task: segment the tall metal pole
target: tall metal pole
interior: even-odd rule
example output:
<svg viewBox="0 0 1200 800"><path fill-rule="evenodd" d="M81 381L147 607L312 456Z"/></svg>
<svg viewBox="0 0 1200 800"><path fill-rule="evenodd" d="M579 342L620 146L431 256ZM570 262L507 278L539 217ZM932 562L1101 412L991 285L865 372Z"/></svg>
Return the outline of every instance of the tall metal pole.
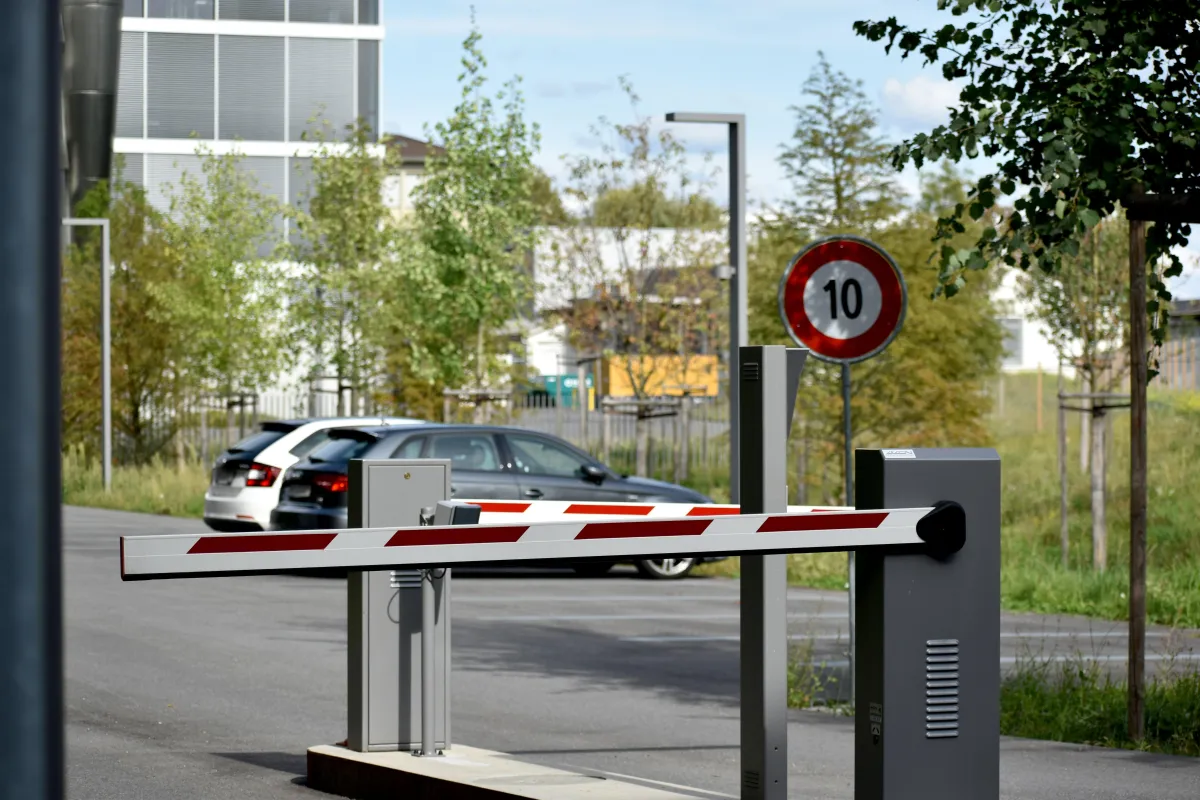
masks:
<svg viewBox="0 0 1200 800"><path fill-rule="evenodd" d="M63 226L92 226L101 228L102 239L100 295L101 299L101 367L102 397L102 474L104 491L111 491L112 469L112 412L111 389L111 227L110 220L103 218L64 218Z"/></svg>
<svg viewBox="0 0 1200 800"><path fill-rule="evenodd" d="M741 494L739 470L741 446L741 438L739 429L740 403L738 368L739 348L748 345L748 276L743 273L746 263L745 217L746 213L746 163L745 152L746 120L743 114L673 112L666 114L666 122L712 123L729 125L729 240L731 273L730 278L729 312L730 342L728 361L730 416L730 498L732 503L739 503Z"/></svg>
<svg viewBox="0 0 1200 800"><path fill-rule="evenodd" d="M1145 717L1144 713L1147 527L1147 418L1148 346L1146 251L1145 222L1132 219L1129 223L1130 241L1130 343L1132 368L1130 373L1131 426L1130 549L1128 688L1127 722L1129 739L1136 742L1144 738Z"/></svg>
<svg viewBox="0 0 1200 800"><path fill-rule="evenodd" d="M851 386L850 365L842 362L841 371L843 410L845 505L853 507L852 430L851 402ZM853 708L855 701L854 671L855 653L855 554L852 549L848 554L848 564L849 614L848 618L850 703Z"/></svg>
<svg viewBox="0 0 1200 800"><path fill-rule="evenodd" d="M731 276L730 283L730 343L729 354L730 434L730 490L732 503L739 503L741 495L739 468L741 453L741 439L738 427L741 400L738 385L738 364L740 348L748 345L748 277L745 273L746 261L746 243L744 229L746 209L745 178L745 117L739 114L738 120L729 122L729 237Z"/></svg>
<svg viewBox="0 0 1200 800"><path fill-rule="evenodd" d="M64 184L60 167L62 98L59 81L62 52L62 32L58 0L12 0L4 5L0 36L0 105L7 117L0 129L0 286L0 339L10 345L0 349L0 373L14 390L0 392L0 439L6 443L6 466L0 470L9 495L20 500L9 506L5 525L0 528L0 769L3 796L33 800L57 800L64 796L61 553L60 241Z"/></svg>

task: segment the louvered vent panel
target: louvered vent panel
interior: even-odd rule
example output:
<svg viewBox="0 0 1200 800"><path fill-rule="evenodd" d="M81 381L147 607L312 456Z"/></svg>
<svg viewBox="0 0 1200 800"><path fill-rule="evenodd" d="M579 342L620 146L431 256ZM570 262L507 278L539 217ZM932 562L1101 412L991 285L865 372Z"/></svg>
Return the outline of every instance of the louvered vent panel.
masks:
<svg viewBox="0 0 1200 800"><path fill-rule="evenodd" d="M310 129L309 120L314 115L330 124L329 136L344 137L346 126L353 122L355 91L353 76L354 40L292 38L289 43L289 141L299 141L304 131Z"/></svg>
<svg viewBox="0 0 1200 800"><path fill-rule="evenodd" d="M220 0L218 8L219 18L223 20L280 21L284 21L285 15L286 0Z"/></svg>
<svg viewBox="0 0 1200 800"><path fill-rule="evenodd" d="M140 153L125 153L114 156L113 168L114 172L114 178L118 177L115 173L117 168L116 160L119 156L123 162L119 177L123 182L144 186L145 171L144 167L145 155Z"/></svg>
<svg viewBox="0 0 1200 800"><path fill-rule="evenodd" d="M378 112L379 104L379 41L363 40L358 42L358 105L357 116L363 118L371 132L373 141L377 141L379 132Z"/></svg>
<svg viewBox="0 0 1200 800"><path fill-rule="evenodd" d="M308 195L312 171L312 159L291 157L288 161L287 167L288 175L288 203L302 210L308 210ZM301 239L294 222L289 222L289 240L294 244L299 244Z"/></svg>
<svg viewBox="0 0 1200 800"><path fill-rule="evenodd" d="M145 34L141 32L122 32L120 46L119 77L115 131L117 137L144 137L143 124L144 80Z"/></svg>
<svg viewBox="0 0 1200 800"><path fill-rule="evenodd" d="M937 639L927 641L925 662L926 678L926 738L957 738L959 730L959 639Z"/></svg>
<svg viewBox="0 0 1200 800"><path fill-rule="evenodd" d="M283 157L269 157L256 156L242 158L239 163L239 168L252 177L254 185L257 191L280 202L284 201L284 181L287 159ZM281 214L275 221L276 238L263 243L259 250L259 256L265 258L270 255L275 244L282 240L284 229L284 221Z"/></svg>
<svg viewBox="0 0 1200 800"><path fill-rule="evenodd" d="M211 139L214 135L214 55L215 37L211 35L150 33L148 37L148 118L147 133L150 138L188 138L194 132L201 138Z"/></svg>
<svg viewBox="0 0 1200 800"><path fill-rule="evenodd" d="M285 43L283 37L237 36L221 36L219 52L220 71L219 139L238 138L249 141L284 141L286 129L284 78L285 74Z"/></svg>
<svg viewBox="0 0 1200 800"><path fill-rule="evenodd" d="M289 18L291 22L329 23L350 24L354 22L354 12L355 0L290 0L290 14Z"/></svg>
<svg viewBox="0 0 1200 800"><path fill-rule="evenodd" d="M146 159L146 169L145 184L148 200L158 209L164 212L169 211L172 194L178 194L180 177L186 171L190 177L196 180L203 180L200 158L195 155L177 155L147 154Z"/></svg>

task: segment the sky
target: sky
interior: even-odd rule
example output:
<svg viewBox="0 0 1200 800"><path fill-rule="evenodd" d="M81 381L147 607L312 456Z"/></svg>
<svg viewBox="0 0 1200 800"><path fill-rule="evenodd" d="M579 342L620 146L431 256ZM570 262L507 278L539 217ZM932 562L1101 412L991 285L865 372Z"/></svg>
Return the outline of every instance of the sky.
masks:
<svg viewBox="0 0 1200 800"><path fill-rule="evenodd" d="M936 0L479 0L384 0L383 91L383 131L425 138L427 127L448 117L461 96L458 85L462 40L469 34L471 5L475 12L494 93L507 78L521 76L528 119L538 122L543 140L536 161L556 181L566 176L561 156L597 153L591 127L602 115L615 122L633 122L634 112L618 84L619 75L628 77L640 99L638 114L657 120L670 110L746 114L748 191L751 208L788 197L790 187L776 158L793 133L796 113L789 108L803 102L802 86L822 51L833 67L862 82L862 91L877 108L881 136L894 142L945 121L958 93L935 66L922 68L920 57L905 59L853 33L853 22L897 16L903 23L925 27L944 24L949 16L936 10ZM723 200L728 190L723 175L728 137L724 126L672 124L672 131L687 144L697 171L706 152L722 172L714 189L715 198ZM1193 265L1186 281L1178 283L1188 297L1200 297L1200 270ZM913 192L919 176L911 169L901 176L901 184ZM1200 255L1200 245L1193 245L1190 261Z"/></svg>

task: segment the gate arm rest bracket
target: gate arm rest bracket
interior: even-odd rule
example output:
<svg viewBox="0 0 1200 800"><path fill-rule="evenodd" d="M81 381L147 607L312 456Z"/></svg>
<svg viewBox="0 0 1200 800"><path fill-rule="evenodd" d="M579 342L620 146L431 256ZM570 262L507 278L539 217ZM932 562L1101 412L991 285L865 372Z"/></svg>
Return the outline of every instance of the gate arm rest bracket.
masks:
<svg viewBox="0 0 1200 800"><path fill-rule="evenodd" d="M928 554L942 561L962 549L966 538L966 512L959 503L952 501L940 501L935 503L931 510L916 523L916 533L928 546Z"/></svg>

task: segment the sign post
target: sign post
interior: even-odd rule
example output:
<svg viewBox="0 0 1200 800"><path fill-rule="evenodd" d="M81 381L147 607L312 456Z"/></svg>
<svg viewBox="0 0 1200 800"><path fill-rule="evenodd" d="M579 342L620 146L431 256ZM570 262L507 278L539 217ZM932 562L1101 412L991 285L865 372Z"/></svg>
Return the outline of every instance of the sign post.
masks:
<svg viewBox="0 0 1200 800"><path fill-rule="evenodd" d="M850 365L876 356L888 346L902 327L907 305L907 288L899 268L883 249L868 240L852 236L836 236L815 241L792 259L781 279L778 296L780 313L785 327L792 339L822 361L840 364L843 406L845 505L854 505ZM855 554L851 550L848 554L850 675L854 675L855 639ZM851 705L856 700L853 677L850 689Z"/></svg>

